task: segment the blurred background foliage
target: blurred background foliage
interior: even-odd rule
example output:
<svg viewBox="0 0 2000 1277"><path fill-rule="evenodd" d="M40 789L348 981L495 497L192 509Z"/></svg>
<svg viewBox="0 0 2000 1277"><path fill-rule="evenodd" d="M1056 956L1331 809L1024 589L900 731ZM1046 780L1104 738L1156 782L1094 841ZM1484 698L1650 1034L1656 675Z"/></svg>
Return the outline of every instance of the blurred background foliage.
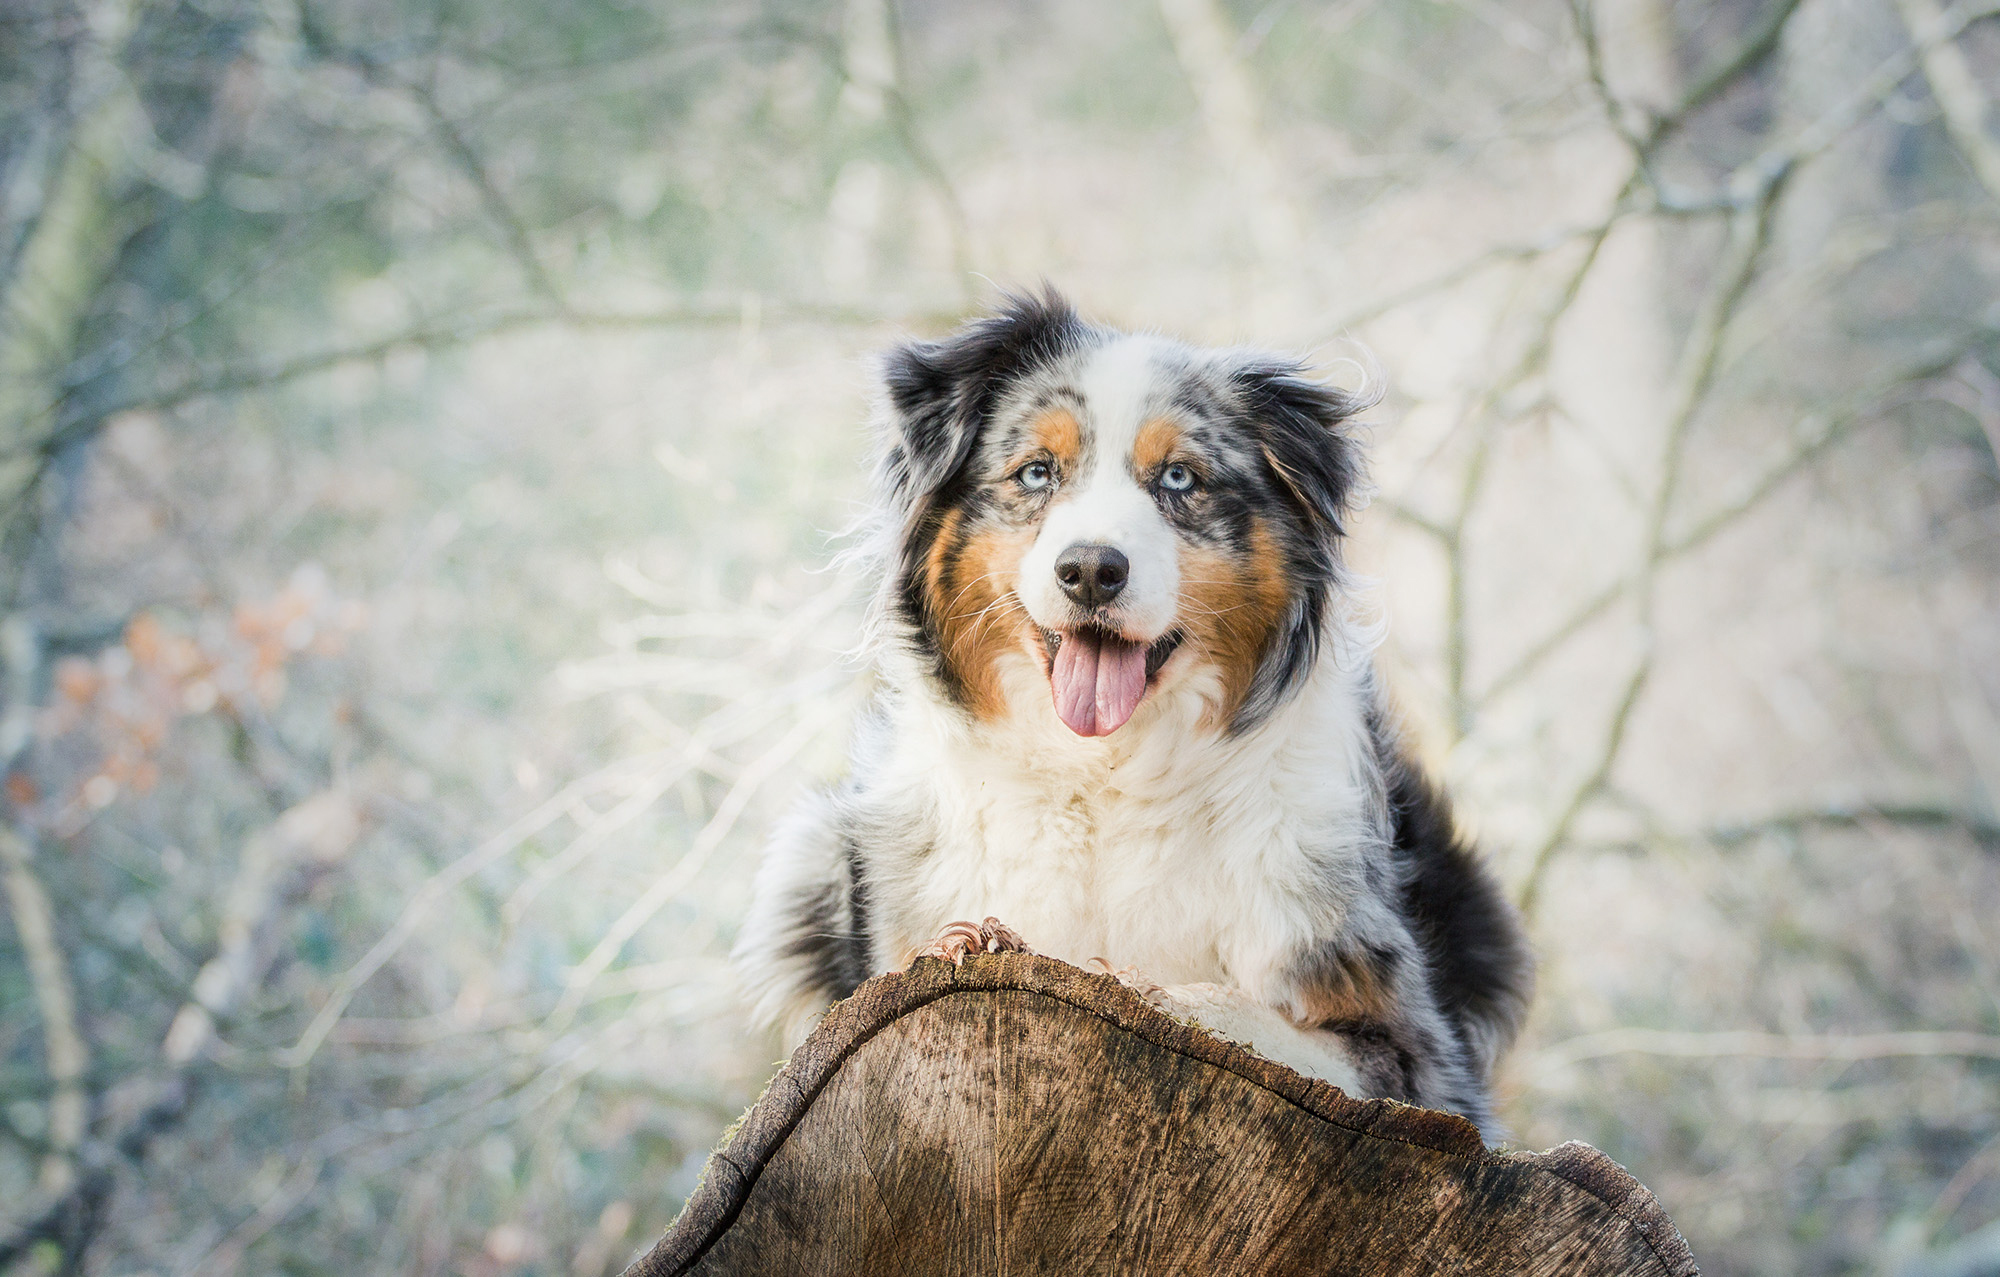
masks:
<svg viewBox="0 0 2000 1277"><path fill-rule="evenodd" d="M802 784L837 773L858 697L856 585L827 564L865 494L867 352L951 325L1000 285L1052 279L1107 321L1303 352L1349 379L1373 352L1391 387L1370 428L1376 493L1354 544L1402 706L1531 919L1544 970L1536 1017L1500 1082L1521 1145L1589 1139L1657 1190L1710 1273L2000 1273L2000 345L2000 3L1928 0L1119 0L1088 4L809 0L9 0L0 11L0 871L0 1270L29 1273L611 1273L671 1219L717 1134L769 1077L778 1044L746 1031L723 961L763 834Z"/></svg>

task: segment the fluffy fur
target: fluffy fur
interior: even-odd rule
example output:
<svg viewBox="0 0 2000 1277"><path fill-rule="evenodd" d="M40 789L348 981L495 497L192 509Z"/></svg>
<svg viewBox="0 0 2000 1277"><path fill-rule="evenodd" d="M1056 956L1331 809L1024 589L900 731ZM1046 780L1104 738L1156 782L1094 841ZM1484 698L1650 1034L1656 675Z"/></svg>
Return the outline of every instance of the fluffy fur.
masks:
<svg viewBox="0 0 2000 1277"><path fill-rule="evenodd" d="M771 846L736 953L760 1017L801 1035L831 1001L902 961L954 919L998 916L1040 953L1136 970L1163 1004L1351 1092L1455 1110L1492 1132L1487 1076L1525 1009L1531 967L1515 916L1392 731L1370 658L1373 637L1342 611L1341 543L1361 460L1346 422L1363 403L1280 358L1121 333L1084 322L1055 294L1017 298L946 339L900 346L886 356L872 641L884 691L859 729L850 779L807 803Z"/></svg>

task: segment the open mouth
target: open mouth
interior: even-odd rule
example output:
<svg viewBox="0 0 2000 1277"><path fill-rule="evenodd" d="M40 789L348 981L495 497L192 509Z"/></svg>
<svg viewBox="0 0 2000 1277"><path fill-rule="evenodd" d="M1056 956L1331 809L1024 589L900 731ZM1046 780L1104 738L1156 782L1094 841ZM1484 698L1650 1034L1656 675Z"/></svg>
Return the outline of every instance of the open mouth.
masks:
<svg viewBox="0 0 2000 1277"><path fill-rule="evenodd" d="M1143 698L1147 687L1182 641L1179 631L1171 631L1148 645L1129 640L1111 631L1092 626L1068 631L1043 631L1055 708L1065 724L1082 737L1109 735L1128 721Z"/></svg>

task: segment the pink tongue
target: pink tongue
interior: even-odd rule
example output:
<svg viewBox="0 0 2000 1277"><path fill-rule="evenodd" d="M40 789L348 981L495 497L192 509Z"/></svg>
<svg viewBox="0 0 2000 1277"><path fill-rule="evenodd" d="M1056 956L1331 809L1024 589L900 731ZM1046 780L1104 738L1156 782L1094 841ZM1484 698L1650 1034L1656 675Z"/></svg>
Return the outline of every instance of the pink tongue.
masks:
<svg viewBox="0 0 2000 1277"><path fill-rule="evenodd" d="M1128 721L1145 693L1145 646L1134 642L1087 633L1064 633L1054 659L1051 676L1055 706L1060 717L1077 734L1088 737L1109 735Z"/></svg>

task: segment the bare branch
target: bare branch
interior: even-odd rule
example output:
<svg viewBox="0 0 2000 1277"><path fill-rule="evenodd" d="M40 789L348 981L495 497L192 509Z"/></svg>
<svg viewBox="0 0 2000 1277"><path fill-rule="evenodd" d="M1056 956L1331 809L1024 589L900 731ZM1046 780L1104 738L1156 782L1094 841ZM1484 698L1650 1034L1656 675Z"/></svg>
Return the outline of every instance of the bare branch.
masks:
<svg viewBox="0 0 2000 1277"><path fill-rule="evenodd" d="M1582 239L1602 237L1606 227L1601 223L1552 230L1528 242L1492 246L1443 271L1356 309L1328 317L1319 323L1319 327L1338 332L1367 323L1423 299L1448 290L1497 266L1540 258ZM1614 209L1610 216L1615 222L1634 209Z"/></svg>
<svg viewBox="0 0 2000 1277"><path fill-rule="evenodd" d="M400 86L421 106L438 140L478 192L486 212L501 233L511 253L533 289L560 312L569 309L566 295L536 251L525 223L502 192L478 154L456 123L441 109L433 92L421 85Z"/></svg>
<svg viewBox="0 0 2000 1277"><path fill-rule="evenodd" d="M1984 129L1988 104L1961 51L1951 40L1931 40L1930 35L1944 27L1946 17L1933 0L1897 0L1897 6L1912 38L1920 49L1920 64L1942 114L1948 133L1979 181L1996 200L2000 200L2000 145Z"/></svg>
<svg viewBox="0 0 2000 1277"><path fill-rule="evenodd" d="M84 1083L90 1052L78 1028L74 988L66 958L56 937L53 907L32 867L33 849L17 831L0 824L0 876L4 876L11 912L42 1021L46 1065L53 1089L48 1118L49 1155L41 1175L44 1192L63 1193L75 1183L76 1158L88 1125L90 1101Z"/></svg>
<svg viewBox="0 0 2000 1277"><path fill-rule="evenodd" d="M970 222L956 188L944 166L924 136L909 93L904 38L896 0L883 0L889 46L889 73L892 81L882 87L892 128L902 147L945 211L950 234L956 280L961 296L971 302L975 262Z"/></svg>
<svg viewBox="0 0 2000 1277"><path fill-rule="evenodd" d="M1511 368L1483 391L1461 420L1479 424L1479 432L1462 473L1458 498L1442 539L1446 555L1447 593L1445 648L1448 720L1455 738L1463 738L1474 724L1465 681L1470 659L1465 533L1482 491L1496 434L1487 419L1504 397L1546 367L1558 325L1573 305L1639 178L1635 167L1602 220L1589 231L1581 258L1570 272L1552 305L1541 315L1533 335Z"/></svg>
<svg viewBox="0 0 2000 1277"><path fill-rule="evenodd" d="M1853 93L1797 133L1788 143L1770 148L1738 170L1737 182L1749 177L1763 185L1782 180L1785 174L1817 156L1873 111L1879 108L1932 51L1947 45L1973 23L2000 13L2000 0L1961 1L1939 17L1922 38L1887 59L1857 87Z"/></svg>
<svg viewBox="0 0 2000 1277"><path fill-rule="evenodd" d="M1675 1058L1705 1059L1735 1057L1820 1061L1853 1061L1894 1058L1951 1058L2000 1059L2000 1035L1952 1031L1922 1031L1845 1034L1785 1034L1745 1030L1708 1032L1621 1028L1569 1038L1536 1053L1534 1061L1543 1070L1551 1071L1583 1061L1635 1054Z"/></svg>
<svg viewBox="0 0 2000 1277"><path fill-rule="evenodd" d="M307 1066L358 990L412 937L434 909L452 890L518 847L522 841L567 815L578 796L606 785L617 769L605 768L570 785L432 875L409 898L396 921L356 964L345 972L293 1047L276 1054L281 1066L295 1069Z"/></svg>
<svg viewBox="0 0 2000 1277"><path fill-rule="evenodd" d="M565 991L549 1019L552 1030L566 1024L590 986L614 962L626 943L692 880L735 826L751 798L788 762L830 723L852 711L844 698L831 698L806 714L780 739L746 767L687 850L617 919L588 955L574 968L565 982Z"/></svg>
<svg viewBox="0 0 2000 1277"><path fill-rule="evenodd" d="M1816 828L1858 828L1879 824L1959 831L1986 845L2000 847L2000 823L1946 806L1926 804L1880 803L1814 808L1779 813L1748 822L1715 826L1704 834L1711 841L1724 846L1742 843L1769 833L1798 832Z"/></svg>
<svg viewBox="0 0 2000 1277"><path fill-rule="evenodd" d="M90 1099L85 1081L91 1054L78 1026L75 990L66 956L57 938L54 908L33 866L35 849L26 828L16 829L0 820L0 870L42 1023L46 1066L52 1089L47 1127L48 1152L41 1178L43 1190L59 1194L72 1187L77 1175L76 1158L89 1124ZM0 662L4 662L6 704L0 712L0 781L12 776L31 738L34 690L44 658L39 635L26 617L16 615L0 620Z"/></svg>
<svg viewBox="0 0 2000 1277"><path fill-rule="evenodd" d="M85 1145L82 1158L87 1164L70 1188L36 1210L8 1236L0 1238L0 1271L5 1271L43 1242L56 1242L71 1251L90 1236L114 1188L121 1167L141 1159L153 1140L179 1122L192 1102L197 1087L191 1071L172 1074L157 1088L154 1097L107 1145Z"/></svg>
<svg viewBox="0 0 2000 1277"><path fill-rule="evenodd" d="M1610 85L1605 65L1604 50L1596 28L1594 0L1572 0L1571 11L1579 41L1585 53L1587 73L1591 86L1603 106L1609 123L1637 156L1645 157L1658 125L1651 113L1641 106L1621 99Z"/></svg>
<svg viewBox="0 0 2000 1277"><path fill-rule="evenodd" d="M306 862L330 864L345 858L359 833L358 813L351 796L335 788L313 796L286 811L269 829L246 840L218 925L218 951L198 972L187 1001L172 1020L161 1049L170 1066L183 1067L197 1059L214 1040L217 1023L230 1017L257 986L270 959L261 950L282 907L291 873Z"/></svg>
<svg viewBox="0 0 2000 1277"><path fill-rule="evenodd" d="M1451 528L1433 519L1399 500L1377 498L1376 502L1386 510L1391 517L1416 529L1437 540L1449 549L1454 541Z"/></svg>
<svg viewBox="0 0 2000 1277"><path fill-rule="evenodd" d="M1761 63L1776 50L1787 24L1802 0L1776 0L1738 46L1696 73L1675 108L1656 122L1654 135L1649 139L1649 148L1654 147L1696 111Z"/></svg>
<svg viewBox="0 0 2000 1277"><path fill-rule="evenodd" d="M197 975L188 998L175 1015L161 1044L165 1075L152 1086L153 1097L109 1144L87 1143L79 1154L79 1172L10 1236L0 1240L0 1269L4 1269L42 1240L58 1240L72 1259L85 1245L125 1166L139 1161L154 1138L180 1121L191 1103L207 1049L215 1040L216 1025L238 1013L244 1000L262 984L271 962L269 941L278 918L311 875L293 871L328 865L345 856L359 830L352 799L338 789L319 793L287 810L273 825L247 839L218 925L219 950Z"/></svg>
<svg viewBox="0 0 2000 1277"><path fill-rule="evenodd" d="M1533 917L1550 864L1567 843L1575 821L1590 802L1604 792L1623 747L1631 716L1651 675L1654 655L1649 649L1641 655L1615 707L1593 768L1573 789L1568 800L1531 857L1519 894L1522 913Z"/></svg>
<svg viewBox="0 0 2000 1277"><path fill-rule="evenodd" d="M1667 526L1679 484L1689 432L1712 383L1722 341L1730 319L1750 283L1767 240L1786 169L1765 176L1754 203L1732 215L1729 238L1708 289L1692 321L1669 396L1659 475L1648 514L1644 555L1632 587L1641 608L1642 650L1611 717L1597 761L1575 788L1531 858L1520 892L1523 911L1533 915L1547 872L1583 809L1604 790L1621 754L1632 714L1650 677L1655 655L1650 613L1656 576L1668 558Z"/></svg>
<svg viewBox="0 0 2000 1277"><path fill-rule="evenodd" d="M1306 236L1305 221L1286 183L1283 170L1265 133L1256 88L1236 52L1238 37L1215 0L1158 0L1159 12L1195 98L1215 155L1230 169L1241 190L1240 206L1259 256L1267 262L1295 261Z"/></svg>
<svg viewBox="0 0 2000 1277"><path fill-rule="evenodd" d="M1882 409L1884 399L1910 386L1938 376L1960 364L1970 352L1993 342L2000 333L1981 328L1964 338L1946 343L1892 372L1845 410L1834 416L1785 456L1765 470L1738 495L1665 542L1660 551L1661 564L1693 552L1760 506L1764 501ZM1478 697L1475 708L1480 710L1527 679L1569 641L1608 612L1641 582L1639 574L1623 578L1593 594L1492 679Z"/></svg>
<svg viewBox="0 0 2000 1277"><path fill-rule="evenodd" d="M262 365L221 369L113 403L102 414L69 429L46 434L35 441L33 450L50 455L92 433L106 419L132 411L167 411L210 397L275 389L304 378L341 367L378 362L405 350L446 350L535 328L564 327L585 331L644 330L658 328L728 328L743 324L745 298L694 299L647 309L615 310L501 310L436 321L374 340L296 356ZM870 327L894 324L926 329L947 327L963 318L963 311L877 311L858 306L786 301L759 301L756 310L763 322L808 323ZM49 404L39 415L44 422L55 414L56 404Z"/></svg>

